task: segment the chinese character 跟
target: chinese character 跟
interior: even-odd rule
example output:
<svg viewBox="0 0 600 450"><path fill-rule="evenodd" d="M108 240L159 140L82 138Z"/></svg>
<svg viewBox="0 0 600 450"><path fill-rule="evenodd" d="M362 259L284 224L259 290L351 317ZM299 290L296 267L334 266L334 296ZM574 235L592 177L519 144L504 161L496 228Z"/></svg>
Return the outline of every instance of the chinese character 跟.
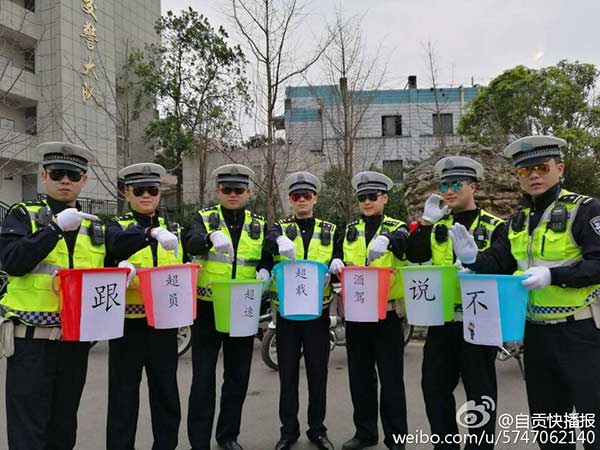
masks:
<svg viewBox="0 0 600 450"><path fill-rule="evenodd" d="M105 311L108 312L113 305L121 306L121 304L116 300L119 294L116 290L117 286L116 282L111 284L103 285L94 287L96 294L94 297L94 302L92 308L97 308L105 304Z"/></svg>
<svg viewBox="0 0 600 450"><path fill-rule="evenodd" d="M471 302L468 304L467 309L471 308L472 306L473 310L473 314L476 315L477 313L477 304L478 304L487 311L488 308L486 304L476 299L479 294L485 294L485 291L472 291L474 292L469 292L465 294L468 296L472 296Z"/></svg>
<svg viewBox="0 0 600 450"><path fill-rule="evenodd" d="M428 294L429 284L428 285L429 280L427 277L424 281L420 280L412 280L412 283L416 285L409 288L412 293L412 300L419 301L422 297L427 301L435 301L435 294L430 298Z"/></svg>

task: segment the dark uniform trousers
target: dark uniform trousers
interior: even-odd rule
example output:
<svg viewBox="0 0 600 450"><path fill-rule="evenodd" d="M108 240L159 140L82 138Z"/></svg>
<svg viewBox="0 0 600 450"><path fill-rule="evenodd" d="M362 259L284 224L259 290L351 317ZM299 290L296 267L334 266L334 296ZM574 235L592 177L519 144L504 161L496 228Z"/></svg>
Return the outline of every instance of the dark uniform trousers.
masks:
<svg viewBox="0 0 600 450"><path fill-rule="evenodd" d="M346 331L348 366L351 396L354 409L353 419L356 429L355 437L365 440L378 440L378 418L377 373L381 384L380 403L382 424L385 436L384 443L389 447L394 444L393 435L405 435L407 431L407 418L405 388L403 378L403 363L404 349L402 321L394 311L389 311L385 320L373 323L346 322Z"/></svg>
<svg viewBox="0 0 600 450"><path fill-rule="evenodd" d="M10 450L72 450L76 445L77 413L86 378L90 343L54 341L43 339L15 338L15 354L7 360L6 385L6 404L8 445Z"/></svg>
<svg viewBox="0 0 600 450"><path fill-rule="evenodd" d="M526 385L530 414L542 414L544 418L551 414L557 414L563 417L572 412L574 407L578 414L591 414L595 419L593 427L582 430L593 432L596 440L584 443L585 450L600 449L600 364L600 332L591 319L555 324L540 324L526 323L524 346L524 362L526 377ZM576 445L567 443L553 444L549 442L545 444L539 442L541 450L566 449L575 450ZM552 431L560 439L565 429L564 421L552 428L546 425L544 429L550 437ZM567 437L565 443L571 438Z"/></svg>
<svg viewBox="0 0 600 450"><path fill-rule="evenodd" d="M299 423L297 418L299 407L299 396L298 392L300 361L303 351L308 385L308 437L311 438L326 434L327 429L324 425L326 410L326 403L328 364L330 347L329 334L329 309L325 308L321 317L313 320L303 321L288 320L278 315L276 325L276 339L280 384L279 414L282 425L281 430L281 437L295 442L300 435Z"/></svg>
<svg viewBox="0 0 600 450"><path fill-rule="evenodd" d="M178 356L177 349L177 329L155 329L147 325L145 318L125 320L124 337L109 341L109 389L107 431L107 450L134 450L139 408L139 394L143 368L147 375L152 427L154 439L153 450L173 450L177 447L179 426L181 417L177 377Z"/></svg>
<svg viewBox="0 0 600 450"><path fill-rule="evenodd" d="M188 435L193 450L209 450L215 411L216 383L216 367L220 349L223 345L223 358L224 372L220 403L220 409L216 431L216 441L222 443L237 440L240 430L242 410L248 387L252 358L254 337L230 337L225 333L218 332L215 328L213 306L212 302L198 300L197 317L192 328L192 352L193 376L189 400L188 423Z"/></svg>
<svg viewBox="0 0 600 450"><path fill-rule="evenodd" d="M495 432L497 397L497 388L495 362L498 347L469 344L463 340L463 323L458 321L439 326L429 326L424 351L422 369L422 387L427 415L431 428L431 433L443 437L449 435L453 436L458 434L455 399L453 393L458 384L459 379L462 379L467 401L471 401L478 405L484 405L484 396L490 397L494 403L494 408L485 408L490 418L483 427L469 429L469 434L480 436L483 432L491 440ZM480 446L468 442L465 446L465 450L484 449L494 449L493 443L487 444L484 437ZM459 444L439 444L434 446L435 450L461 449ZM477 415L478 420L485 420L483 416Z"/></svg>

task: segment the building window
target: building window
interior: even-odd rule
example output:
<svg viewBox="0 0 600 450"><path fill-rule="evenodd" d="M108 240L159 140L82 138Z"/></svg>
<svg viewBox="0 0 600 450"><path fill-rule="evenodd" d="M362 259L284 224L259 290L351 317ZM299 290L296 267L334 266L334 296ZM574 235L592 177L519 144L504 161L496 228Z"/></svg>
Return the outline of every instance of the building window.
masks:
<svg viewBox="0 0 600 450"><path fill-rule="evenodd" d="M0 129L14 130L15 126L14 120L9 119L5 118L0 118Z"/></svg>
<svg viewBox="0 0 600 450"><path fill-rule="evenodd" d="M25 133L32 135L37 135L37 108L35 107L25 108Z"/></svg>
<svg viewBox="0 0 600 450"><path fill-rule="evenodd" d="M403 161L399 159L400 160L383 160L383 172L390 177L395 184L401 183L403 179Z"/></svg>
<svg viewBox="0 0 600 450"><path fill-rule="evenodd" d="M382 136L386 137L401 136L402 134L402 115L393 115L391 116L382 116Z"/></svg>
<svg viewBox="0 0 600 450"><path fill-rule="evenodd" d="M450 112L449 114L432 114L433 128L433 134L437 136L438 135L453 135L453 116Z"/></svg>
<svg viewBox="0 0 600 450"><path fill-rule="evenodd" d="M23 53L24 57L24 70L26 70L30 72L35 73L35 50L33 49L25 49Z"/></svg>

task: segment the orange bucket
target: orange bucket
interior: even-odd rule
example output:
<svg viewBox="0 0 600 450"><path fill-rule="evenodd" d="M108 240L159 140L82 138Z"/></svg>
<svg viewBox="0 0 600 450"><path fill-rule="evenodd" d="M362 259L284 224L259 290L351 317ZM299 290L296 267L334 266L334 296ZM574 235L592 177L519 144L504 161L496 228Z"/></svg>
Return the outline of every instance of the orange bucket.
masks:
<svg viewBox="0 0 600 450"><path fill-rule="evenodd" d="M346 321L359 322L375 322L385 319L387 314L387 306L390 282L390 278L394 270L390 268L359 266L347 266L342 269L341 277L342 297Z"/></svg>

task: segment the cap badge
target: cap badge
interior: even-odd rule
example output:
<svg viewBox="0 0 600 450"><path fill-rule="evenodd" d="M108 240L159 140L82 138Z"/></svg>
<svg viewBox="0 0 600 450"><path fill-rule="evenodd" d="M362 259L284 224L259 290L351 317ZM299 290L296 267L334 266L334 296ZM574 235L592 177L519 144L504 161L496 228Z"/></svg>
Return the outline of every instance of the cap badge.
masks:
<svg viewBox="0 0 600 450"><path fill-rule="evenodd" d="M524 142L525 143L521 143L520 147L522 151L526 151L531 150L532 146L530 143Z"/></svg>

